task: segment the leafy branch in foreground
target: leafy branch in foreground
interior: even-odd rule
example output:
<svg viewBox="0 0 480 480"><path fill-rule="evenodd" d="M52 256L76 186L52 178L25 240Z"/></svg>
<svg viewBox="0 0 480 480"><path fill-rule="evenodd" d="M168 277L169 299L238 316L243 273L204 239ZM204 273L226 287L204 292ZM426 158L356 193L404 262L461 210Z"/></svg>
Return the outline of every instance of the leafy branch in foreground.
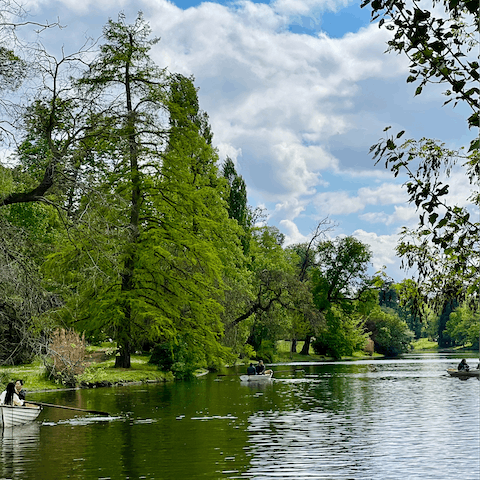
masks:
<svg viewBox="0 0 480 480"><path fill-rule="evenodd" d="M479 136L475 135L468 148L457 150L449 149L441 142L429 139L400 141L405 132L394 135L389 134L370 149L376 162L384 161L395 177L407 176L405 184L410 202L419 212L419 227L413 230L405 228L397 251L404 259L403 267L415 267L426 299L441 298L461 298L472 294L480 285L480 224L473 215L479 208L480 171ZM467 122L469 128L479 128L480 95L477 51L479 44L478 30L480 25L477 0L416 0L409 2L402 0L365 0L361 6L371 5L373 21L380 18L379 26L392 31L393 35L388 44L388 51L405 55L410 60L410 73L406 82L417 84L415 95L420 95L428 84L440 84L445 86L444 94L448 97L444 104L452 102L467 106L470 111ZM469 182L461 194L452 195L455 184Z"/></svg>

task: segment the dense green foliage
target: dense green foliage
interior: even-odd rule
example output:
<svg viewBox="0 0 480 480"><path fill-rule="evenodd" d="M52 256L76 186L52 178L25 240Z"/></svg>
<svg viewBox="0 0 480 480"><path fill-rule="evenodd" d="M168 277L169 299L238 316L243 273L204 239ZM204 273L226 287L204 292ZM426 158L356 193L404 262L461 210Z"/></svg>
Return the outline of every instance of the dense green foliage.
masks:
<svg viewBox="0 0 480 480"><path fill-rule="evenodd" d="M467 301L469 305L478 305L480 284L479 255L480 224L478 220L480 171L480 139L478 135L480 102L478 50L480 41L478 34L480 24L477 0L441 1L422 0L411 3L402 0L365 0L361 6L371 5L373 19L381 18L379 26L392 31L392 37L388 44L389 51L405 55L410 63L410 73L406 82L416 84L415 95L421 95L432 83L444 86L445 104L462 105L468 112L466 121L473 134L469 145L459 149L448 148L442 141L431 139L412 139L401 141L404 131L391 135L387 126L387 136L371 148L374 158L385 163L395 176L404 176L410 202L419 212L418 228L410 229L405 228L397 251L403 258L405 268L415 268L416 274L415 289L409 289L415 314L425 317L425 304L430 303L439 317L435 334L442 346L451 346L450 330L444 330L450 314L460 301ZM461 175L472 185L464 198L450 195L452 174Z"/></svg>
<svg viewBox="0 0 480 480"><path fill-rule="evenodd" d="M473 309L465 302L450 314L445 326L445 334L457 345L464 346L468 344L477 349L479 348L480 326L478 319L478 308Z"/></svg>
<svg viewBox="0 0 480 480"><path fill-rule="evenodd" d="M407 279L398 286L399 300L397 305L388 305L407 321L415 336L426 334L438 341L440 347L448 347L466 342L467 330L474 333L479 323L475 310L466 315L464 308L456 309L462 300L469 306L478 305L479 278L478 261L480 224L472 214L479 206L478 186L480 181L479 166L479 139L477 130L468 148L453 150L438 140L427 139L400 141L405 132L401 131L382 140L371 148L377 161L383 161L395 176L406 176L406 186L411 202L419 211L419 224L417 229L404 229L398 252L403 258L405 268L414 267L417 273L416 281ZM470 0L433 2L424 0L409 4L403 0L386 1L366 0L361 6L371 5L373 19L380 19L379 26L392 31L393 35L388 44L389 50L406 56L410 62L410 73L406 82L417 84L415 95L419 95L432 83L444 84L445 103L462 104L471 110L466 121L469 127L476 129L479 125L479 87L478 59L473 54L478 51L479 37L478 2ZM472 186L470 197L458 203L451 202L449 179L452 174L463 173ZM471 343L476 344L471 333L469 339Z"/></svg>
<svg viewBox="0 0 480 480"><path fill-rule="evenodd" d="M240 356L273 359L278 340L304 341L302 353L308 355L311 343L317 354L338 358L362 350L370 337L379 353L396 356L409 350L412 339L428 334L445 347L474 343L478 335L478 314L473 305L478 297L478 223L471 219L472 208L480 203L474 194L470 206L449 205L445 181L452 165L463 169L473 185L478 184L478 142L472 142L467 153L450 150L438 142L426 139L400 142L403 132L380 141L372 150L397 175L406 173L410 200L420 210L420 229L405 232L398 250L407 266L418 266L419 277L398 283L370 275L372 254L367 246L353 237L330 237L331 226L327 220L320 222L308 243L285 247L282 232L266 223L261 211L249 207L246 186L232 159L219 159L206 113L201 110L193 77L186 77L156 66L150 57L150 48L157 43L140 13L132 25L122 15L106 24L98 52L87 59L78 54L56 60L45 52L48 62L38 62L46 82L20 118L24 129L14 131L18 145L15 167L0 166L0 223L4 234L0 242L0 362L16 363L30 359L32 354L41 351L55 326L69 327L85 333L90 343L111 339L119 346L114 365L129 368L133 351L151 351L151 364L185 379L200 367L213 369ZM410 12L402 0L371 2L374 15L385 15L388 21L381 24L395 32L389 48L409 56L411 63L409 82L418 82L417 95L433 78L450 85L446 95L473 108L467 122L472 126L478 119L478 90L475 86L475 61L466 60L477 41L471 34L476 21L471 12L471 2L446 3L446 15L437 16L416 4ZM27 65L6 44L0 54L7 69L0 71L0 81L5 88L16 89ZM426 306L432 299L436 310Z"/></svg>

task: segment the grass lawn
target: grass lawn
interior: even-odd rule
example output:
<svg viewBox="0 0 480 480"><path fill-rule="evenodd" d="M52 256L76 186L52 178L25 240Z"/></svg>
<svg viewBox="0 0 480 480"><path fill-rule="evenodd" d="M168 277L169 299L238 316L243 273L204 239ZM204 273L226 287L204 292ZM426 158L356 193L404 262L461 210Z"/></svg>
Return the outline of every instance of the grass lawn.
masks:
<svg viewBox="0 0 480 480"><path fill-rule="evenodd" d="M304 362L327 361L333 360L333 358L321 355L316 355L311 345L310 347L308 356L302 355L299 353L290 353L291 343L292 342L283 340L278 342L277 343L277 351L274 356L274 363L279 362ZM368 358L372 358L372 357L364 352L360 351L359 352L355 352L353 356L345 357L341 358L345 360L356 360ZM297 352L301 351L304 344L304 341L297 341ZM384 356L374 353L373 358Z"/></svg>
<svg viewBox="0 0 480 480"><path fill-rule="evenodd" d="M438 350L438 343L427 338L421 338L412 342L413 350L415 351L430 350L430 351L434 350Z"/></svg>
<svg viewBox="0 0 480 480"><path fill-rule="evenodd" d="M131 355L131 369L118 369L114 368L115 359L113 358L103 362L92 364L86 368L84 373L78 376L78 383L84 382L89 383L99 383L104 381L112 383L158 381L157 382L173 380L173 374L162 372L155 365L148 364L149 356L141 355ZM42 362L38 361L27 365L0 367L0 391L4 390L8 382L20 379L24 380L24 388L31 392L36 391L60 389L66 388L61 384L46 377L46 370Z"/></svg>

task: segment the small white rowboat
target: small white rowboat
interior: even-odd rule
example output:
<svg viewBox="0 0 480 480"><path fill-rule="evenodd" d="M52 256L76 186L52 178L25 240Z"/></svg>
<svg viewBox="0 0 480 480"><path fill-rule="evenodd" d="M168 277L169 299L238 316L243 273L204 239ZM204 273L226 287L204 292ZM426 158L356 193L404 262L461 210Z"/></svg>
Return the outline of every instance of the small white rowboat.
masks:
<svg viewBox="0 0 480 480"><path fill-rule="evenodd" d="M472 369L468 371L464 370L451 369L447 369L447 372L451 375L449 376L460 377L480 377L480 369Z"/></svg>
<svg viewBox="0 0 480 480"><path fill-rule="evenodd" d="M270 373L262 375L241 375L239 379L243 382L266 382L272 379L273 375L273 371L270 371Z"/></svg>
<svg viewBox="0 0 480 480"><path fill-rule="evenodd" d="M5 428L11 427L16 425L20 425L28 423L36 419L40 413L42 409L40 406L20 406L0 405L0 428L4 427Z"/></svg>

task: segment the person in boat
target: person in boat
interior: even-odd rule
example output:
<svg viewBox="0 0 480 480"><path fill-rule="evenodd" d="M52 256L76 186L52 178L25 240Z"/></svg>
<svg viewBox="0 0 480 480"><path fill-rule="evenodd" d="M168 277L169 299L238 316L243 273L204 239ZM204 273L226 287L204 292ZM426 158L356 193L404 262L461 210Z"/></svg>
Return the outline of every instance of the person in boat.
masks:
<svg viewBox="0 0 480 480"><path fill-rule="evenodd" d="M5 405L21 406L24 405L24 401L20 399L16 392L14 383L10 382L7 386L5 391L0 394L0 404Z"/></svg>
<svg viewBox="0 0 480 480"><path fill-rule="evenodd" d="M253 367L253 363L250 363L250 365L247 369L247 375L256 375L256 370L254 366Z"/></svg>
<svg viewBox="0 0 480 480"><path fill-rule="evenodd" d="M462 359L458 366L458 371L469 371L469 366L466 361L466 359Z"/></svg>
<svg viewBox="0 0 480 480"><path fill-rule="evenodd" d="M256 374L259 375L270 375L272 372L272 370L266 370L266 368L263 362L263 360L259 360L259 361L256 367L255 366Z"/></svg>
<svg viewBox="0 0 480 480"><path fill-rule="evenodd" d="M23 389L23 380L19 379L15 381L15 390L17 394L20 399L21 400L25 401L26 395L26 391L27 390Z"/></svg>
<svg viewBox="0 0 480 480"><path fill-rule="evenodd" d="M256 367L255 366L256 373L257 375L261 375L265 374L265 366L263 362L263 360L259 360L259 361Z"/></svg>

